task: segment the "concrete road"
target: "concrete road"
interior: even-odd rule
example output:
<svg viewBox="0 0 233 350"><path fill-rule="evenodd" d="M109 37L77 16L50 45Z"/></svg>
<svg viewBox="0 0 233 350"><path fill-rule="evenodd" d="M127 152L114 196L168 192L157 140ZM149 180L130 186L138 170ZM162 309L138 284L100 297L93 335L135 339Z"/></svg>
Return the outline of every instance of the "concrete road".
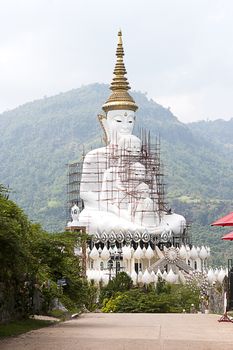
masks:
<svg viewBox="0 0 233 350"><path fill-rule="evenodd" d="M0 342L0 349L5 350L112 350L185 350L233 350L233 323L218 323L219 316L214 315L194 314L91 314L85 314L76 319L38 330L10 339L6 339Z"/></svg>

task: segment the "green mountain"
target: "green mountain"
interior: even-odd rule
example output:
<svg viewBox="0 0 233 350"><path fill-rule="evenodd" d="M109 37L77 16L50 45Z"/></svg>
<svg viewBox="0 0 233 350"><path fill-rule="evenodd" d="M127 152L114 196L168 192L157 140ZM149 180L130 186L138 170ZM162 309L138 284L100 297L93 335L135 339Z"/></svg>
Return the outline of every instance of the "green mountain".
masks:
<svg viewBox="0 0 233 350"><path fill-rule="evenodd" d="M80 158L83 149L88 150L101 144L102 132L96 117L109 94L108 86L103 84L93 84L51 97L25 104L11 111L6 112L0 115L0 183L7 185L12 189L11 198L17 202L28 214L31 219L39 222L49 231L62 230L66 222L66 199L67 163ZM198 236L199 242L205 242L204 234L200 234L205 226L208 238L209 225L212 221L232 210L233 198L233 164L232 139L233 119L228 122L221 120L214 122L203 122L187 124L181 123L171 112L139 92L133 92L133 96L140 107L137 114L136 133L140 133L140 128L150 130L152 138L160 137L161 143L161 154L165 169L165 182L167 186L167 200L169 204L176 212L184 214L188 220L193 223L193 234L194 242ZM217 245L215 239L211 246Z"/></svg>
<svg viewBox="0 0 233 350"><path fill-rule="evenodd" d="M201 121L189 124L190 128L194 131L201 135L211 142L212 142L218 145L223 145L226 149L230 149L232 155L233 143L233 118L232 118L228 121L227 121L220 119L213 121Z"/></svg>

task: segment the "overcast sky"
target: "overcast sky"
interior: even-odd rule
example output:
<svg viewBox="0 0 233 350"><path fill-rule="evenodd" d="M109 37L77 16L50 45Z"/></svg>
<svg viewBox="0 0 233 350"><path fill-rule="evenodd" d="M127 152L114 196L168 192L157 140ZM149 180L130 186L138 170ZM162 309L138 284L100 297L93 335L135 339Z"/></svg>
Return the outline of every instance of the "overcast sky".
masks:
<svg viewBox="0 0 233 350"><path fill-rule="evenodd" d="M114 64L118 29L122 28L125 53L125 62L131 89L147 92L149 97L168 108L182 121L186 122L204 119L223 118L227 120L233 117L233 0L92 0L0 0L0 113L29 101L67 91L85 84L97 82L110 83Z"/></svg>

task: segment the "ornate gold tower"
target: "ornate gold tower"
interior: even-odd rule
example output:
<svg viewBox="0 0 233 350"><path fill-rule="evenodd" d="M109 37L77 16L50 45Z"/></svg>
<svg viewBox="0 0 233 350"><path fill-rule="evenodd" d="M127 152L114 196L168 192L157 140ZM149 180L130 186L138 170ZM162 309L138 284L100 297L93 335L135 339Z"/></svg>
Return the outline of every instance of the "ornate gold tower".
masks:
<svg viewBox="0 0 233 350"><path fill-rule="evenodd" d="M106 113L111 110L130 110L137 111L138 107L133 99L128 92L130 88L127 78L124 76L127 74L123 60L124 52L122 40L122 34L120 30L118 33L118 43L116 52L117 60L115 65L114 74L110 88L112 91L111 95L102 107Z"/></svg>

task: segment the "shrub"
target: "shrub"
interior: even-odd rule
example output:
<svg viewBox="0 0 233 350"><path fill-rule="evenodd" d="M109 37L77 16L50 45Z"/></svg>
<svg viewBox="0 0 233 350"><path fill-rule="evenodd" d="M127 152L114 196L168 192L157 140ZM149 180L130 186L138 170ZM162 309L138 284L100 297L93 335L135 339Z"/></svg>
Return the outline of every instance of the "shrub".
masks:
<svg viewBox="0 0 233 350"><path fill-rule="evenodd" d="M112 312L147 313L166 313L181 312L184 310L189 311L191 307L191 304L194 304L196 308L198 307L199 297L198 293L194 293L190 291L187 287L180 285L170 285L166 283L162 283L158 288L150 288L146 289L138 288L134 288L125 292L118 292L113 295L109 298L104 298L103 303L102 312Z"/></svg>
<svg viewBox="0 0 233 350"><path fill-rule="evenodd" d="M100 292L99 302L102 304L104 299L108 298L108 299L115 295L118 292L124 292L130 290L133 286L133 282L131 278L124 272L119 272L116 277L109 281L108 285L102 288Z"/></svg>

